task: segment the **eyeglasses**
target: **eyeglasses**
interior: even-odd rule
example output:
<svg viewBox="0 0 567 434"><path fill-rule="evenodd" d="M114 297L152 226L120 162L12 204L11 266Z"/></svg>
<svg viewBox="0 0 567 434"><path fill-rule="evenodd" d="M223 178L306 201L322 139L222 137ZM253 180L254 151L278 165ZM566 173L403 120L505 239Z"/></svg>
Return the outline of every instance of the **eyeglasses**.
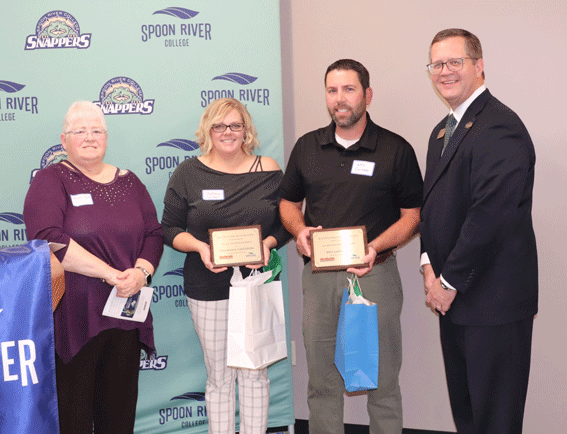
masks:
<svg viewBox="0 0 567 434"><path fill-rule="evenodd" d="M430 74L435 75L439 74L443 71L443 66L446 65L448 70L454 72L463 69L465 59L469 59L475 61L479 59L473 58L454 58L448 60L445 62L440 62L428 64L427 67Z"/></svg>
<svg viewBox="0 0 567 434"><path fill-rule="evenodd" d="M227 128L231 128L229 129L234 132L238 132L243 130L245 125L244 123L232 123L229 125L224 124L220 123L222 124L216 124L212 125L211 130L217 133L223 133Z"/></svg>
<svg viewBox="0 0 567 434"><path fill-rule="evenodd" d="M64 134L71 134L80 139L84 139L88 136L89 131L88 131L84 129L78 129L80 130L70 131L69 131ZM95 139L99 139L104 136L107 132L106 130L100 129L93 129L95 130L91 130L90 133Z"/></svg>

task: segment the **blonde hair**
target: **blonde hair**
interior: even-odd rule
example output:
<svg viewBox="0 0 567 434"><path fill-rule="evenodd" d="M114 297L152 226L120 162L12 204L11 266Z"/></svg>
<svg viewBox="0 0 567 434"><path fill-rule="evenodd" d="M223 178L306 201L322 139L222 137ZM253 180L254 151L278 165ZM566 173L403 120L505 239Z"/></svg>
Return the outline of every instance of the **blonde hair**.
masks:
<svg viewBox="0 0 567 434"><path fill-rule="evenodd" d="M251 116L244 105L239 101L233 98L221 98L212 102L205 110L201 117L199 125L196 134L202 155L207 155L211 152L213 145L211 137L211 129L214 124L220 123L230 111L235 110L239 113L244 124L244 138L242 146L243 151L248 155L252 155L255 148L259 148L259 143L256 130L252 122Z"/></svg>
<svg viewBox="0 0 567 434"><path fill-rule="evenodd" d="M102 124L105 131L107 130L107 126L105 120L104 114L101 108L95 104L89 101L76 101L71 105L66 114L63 120L63 133L66 134L71 125L75 120L79 118L82 112L89 111L95 113L100 119Z"/></svg>

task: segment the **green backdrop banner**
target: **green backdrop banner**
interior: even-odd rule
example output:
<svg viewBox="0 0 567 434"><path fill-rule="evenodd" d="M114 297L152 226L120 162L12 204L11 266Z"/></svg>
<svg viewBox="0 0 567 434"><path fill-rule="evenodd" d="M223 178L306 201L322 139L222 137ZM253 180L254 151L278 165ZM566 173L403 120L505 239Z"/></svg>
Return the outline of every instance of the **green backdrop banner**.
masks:
<svg viewBox="0 0 567 434"><path fill-rule="evenodd" d="M259 133L262 155L272 156L283 168L283 144L279 4L278 0L263 0L125 1L80 2L63 0L54 3L35 1L19 2L0 0L0 142L1 150L0 247L21 244L27 241L22 218L23 202L30 182L36 171L65 157L59 138L66 109L76 100L90 100L102 106L109 129L106 162L135 172L147 187L161 217L165 189L170 176L180 162L199 154L194 134L204 107L218 97L234 97L246 104ZM155 360L141 359L140 388L135 433L205 433L208 429L204 396L206 376L201 348L193 328L182 286L183 255L167 247L153 282L155 289L152 308L158 354ZM294 424L290 358L269 368L271 386L269 427ZM282 273L285 300L288 304L286 273ZM279 252L286 260L284 248Z"/></svg>

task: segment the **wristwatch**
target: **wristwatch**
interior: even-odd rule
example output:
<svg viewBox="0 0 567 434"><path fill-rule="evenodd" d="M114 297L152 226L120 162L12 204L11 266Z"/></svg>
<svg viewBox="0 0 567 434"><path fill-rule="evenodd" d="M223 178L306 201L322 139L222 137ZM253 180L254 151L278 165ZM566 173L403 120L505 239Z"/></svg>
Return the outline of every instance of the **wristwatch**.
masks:
<svg viewBox="0 0 567 434"><path fill-rule="evenodd" d="M446 285L443 281L442 279L440 282L442 288L446 290L453 291L457 290L455 289L454 289Z"/></svg>
<svg viewBox="0 0 567 434"><path fill-rule="evenodd" d="M140 266L137 266L136 268L142 271L145 277L146 281L145 287L151 285L152 279L152 275L144 268Z"/></svg>

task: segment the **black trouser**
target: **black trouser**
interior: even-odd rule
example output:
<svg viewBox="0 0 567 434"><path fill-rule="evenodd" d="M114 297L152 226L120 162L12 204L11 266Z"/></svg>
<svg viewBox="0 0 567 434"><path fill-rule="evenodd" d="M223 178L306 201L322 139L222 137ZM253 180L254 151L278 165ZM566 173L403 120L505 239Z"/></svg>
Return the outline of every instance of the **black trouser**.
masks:
<svg viewBox="0 0 567 434"><path fill-rule="evenodd" d="M140 347L138 330L109 329L100 333L85 345L67 365L57 355L56 360L57 387L60 425L60 434L92 434L94 421L94 432L98 434L133 434L137 399L140 352Z"/></svg>
<svg viewBox="0 0 567 434"><path fill-rule="evenodd" d="M530 367L533 317L508 324L489 326L466 326L452 324L447 317L440 316L441 338L449 393L453 416L459 434L521 434Z"/></svg>

